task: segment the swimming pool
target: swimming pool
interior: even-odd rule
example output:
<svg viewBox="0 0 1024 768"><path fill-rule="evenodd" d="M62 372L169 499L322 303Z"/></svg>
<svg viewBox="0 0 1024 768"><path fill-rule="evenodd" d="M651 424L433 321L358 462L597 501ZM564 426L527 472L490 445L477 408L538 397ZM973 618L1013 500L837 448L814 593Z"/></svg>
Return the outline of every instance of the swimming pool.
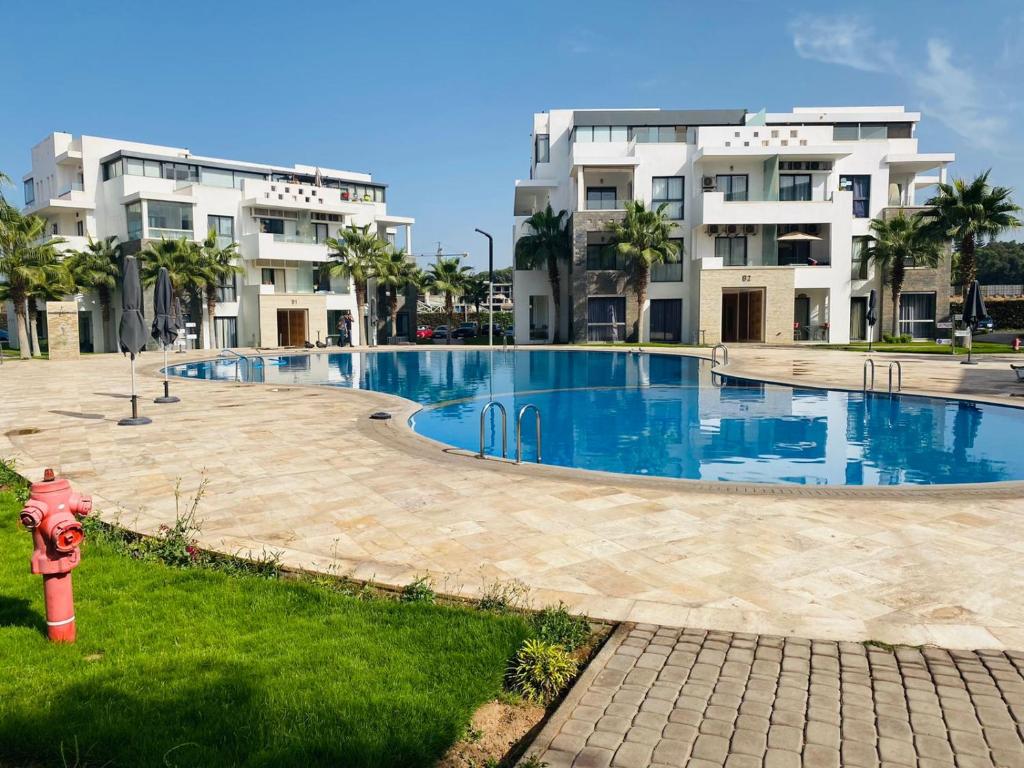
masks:
<svg viewBox="0 0 1024 768"><path fill-rule="evenodd" d="M262 365L223 359L171 366L170 373L190 378L319 385L366 389L401 396L424 406L409 421L415 432L451 446L478 451L481 407L493 398L508 411L508 453L514 457L514 415L529 402L542 411L543 462L547 464L640 475L718 481L784 484L877 486L970 483L1024 480L1024 409L945 399L792 387L711 375L708 362L680 355L597 351L425 350L396 352L318 353L268 357ZM493 407L486 418L486 451L500 456L500 414ZM523 424L524 461L536 459L536 439L532 414Z"/></svg>

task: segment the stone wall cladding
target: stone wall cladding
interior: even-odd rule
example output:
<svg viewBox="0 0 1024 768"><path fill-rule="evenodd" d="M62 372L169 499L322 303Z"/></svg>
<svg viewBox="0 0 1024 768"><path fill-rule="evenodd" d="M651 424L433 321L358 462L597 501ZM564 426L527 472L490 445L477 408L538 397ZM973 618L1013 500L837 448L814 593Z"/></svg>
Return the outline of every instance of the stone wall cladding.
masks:
<svg viewBox="0 0 1024 768"><path fill-rule="evenodd" d="M46 305L47 326L48 334L48 352L50 360L63 360L76 359L80 358L78 315L78 306L76 302L70 301L59 302L49 301Z"/></svg>
<svg viewBox="0 0 1024 768"><path fill-rule="evenodd" d="M572 259L570 281L570 294L572 342L587 342L587 299L591 296L626 296L626 331L629 336L633 335L638 313L635 298L632 294L625 272L612 270L602 271L588 271L586 267L587 232L603 232L609 222L621 221L625 215L622 211L578 211L573 214L571 224L572 230Z"/></svg>
<svg viewBox="0 0 1024 768"><path fill-rule="evenodd" d="M722 293L724 288L746 289L761 288L765 289L765 343L788 344L793 343L794 301L794 269L783 267L727 267L729 268L701 270L700 275L699 336L705 344L715 344L721 342Z"/></svg>

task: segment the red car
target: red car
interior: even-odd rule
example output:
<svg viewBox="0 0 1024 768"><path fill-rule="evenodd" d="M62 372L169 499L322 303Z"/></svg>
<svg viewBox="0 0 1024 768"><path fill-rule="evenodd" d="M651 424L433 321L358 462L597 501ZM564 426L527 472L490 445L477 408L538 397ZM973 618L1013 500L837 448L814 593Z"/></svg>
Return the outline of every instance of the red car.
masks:
<svg viewBox="0 0 1024 768"><path fill-rule="evenodd" d="M418 326L416 332L416 340L430 340L434 337L434 332L432 328L428 326Z"/></svg>

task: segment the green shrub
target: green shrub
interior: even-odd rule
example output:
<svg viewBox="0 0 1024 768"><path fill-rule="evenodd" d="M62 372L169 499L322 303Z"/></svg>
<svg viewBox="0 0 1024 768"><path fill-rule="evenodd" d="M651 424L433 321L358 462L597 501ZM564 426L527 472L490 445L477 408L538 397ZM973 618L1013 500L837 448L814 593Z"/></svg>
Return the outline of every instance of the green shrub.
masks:
<svg viewBox="0 0 1024 768"><path fill-rule="evenodd" d="M529 594L530 588L521 581L514 579L510 581L495 580L489 583L485 581L478 605L478 609L500 613L506 613L527 608L529 601Z"/></svg>
<svg viewBox="0 0 1024 768"><path fill-rule="evenodd" d="M883 332L881 336L884 343L893 343L896 341L896 337L891 333Z"/></svg>
<svg viewBox="0 0 1024 768"><path fill-rule="evenodd" d="M900 334L898 338L899 342L904 344L913 342L913 336L910 334Z"/></svg>
<svg viewBox="0 0 1024 768"><path fill-rule="evenodd" d="M427 576L423 576L418 578L403 588L401 598L402 602L421 602L430 604L435 601L436 595Z"/></svg>
<svg viewBox="0 0 1024 768"><path fill-rule="evenodd" d="M578 662L560 645L536 639L526 639L513 660L508 676L511 689L521 695L526 700L543 705L550 703L573 678L578 670Z"/></svg>
<svg viewBox="0 0 1024 768"><path fill-rule="evenodd" d="M0 460L0 489L8 489L12 491L17 501L22 504L29 499L29 483L16 471L15 462L12 458L11 460Z"/></svg>
<svg viewBox="0 0 1024 768"><path fill-rule="evenodd" d="M985 303L987 312L993 319L997 330L1009 330L1024 329L1024 298L1016 297L985 297ZM950 304L950 314L961 314L963 309L962 300L953 300Z"/></svg>
<svg viewBox="0 0 1024 768"><path fill-rule="evenodd" d="M571 615L561 601L557 606L548 606L533 617L533 630L536 637L543 642L561 645L567 650L572 651L584 644L590 635L590 627L586 617Z"/></svg>

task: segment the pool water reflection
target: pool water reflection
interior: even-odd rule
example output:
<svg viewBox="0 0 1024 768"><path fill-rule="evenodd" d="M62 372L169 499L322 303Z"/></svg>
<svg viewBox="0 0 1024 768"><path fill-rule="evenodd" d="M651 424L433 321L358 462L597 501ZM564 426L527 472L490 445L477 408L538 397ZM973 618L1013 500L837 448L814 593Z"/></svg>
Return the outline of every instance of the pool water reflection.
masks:
<svg viewBox="0 0 1024 768"><path fill-rule="evenodd" d="M543 460L548 464L641 475L724 481L827 485L878 485L986 482L1024 479L1024 453L1018 449L1024 430L1024 410L1009 407L924 397L873 395L832 390L808 389L713 377L705 362L684 356L595 351L426 351L293 355L267 359L264 367L227 360L175 365L170 372L187 377L350 387L395 394L425 405L410 421L418 434L474 452L479 448L479 411L490 398L502 403L509 414L508 451L514 455L514 415L527 403L538 405L543 415ZM486 451L500 456L500 416L495 408L487 416ZM536 441L533 417L523 420L524 460L534 460Z"/></svg>

